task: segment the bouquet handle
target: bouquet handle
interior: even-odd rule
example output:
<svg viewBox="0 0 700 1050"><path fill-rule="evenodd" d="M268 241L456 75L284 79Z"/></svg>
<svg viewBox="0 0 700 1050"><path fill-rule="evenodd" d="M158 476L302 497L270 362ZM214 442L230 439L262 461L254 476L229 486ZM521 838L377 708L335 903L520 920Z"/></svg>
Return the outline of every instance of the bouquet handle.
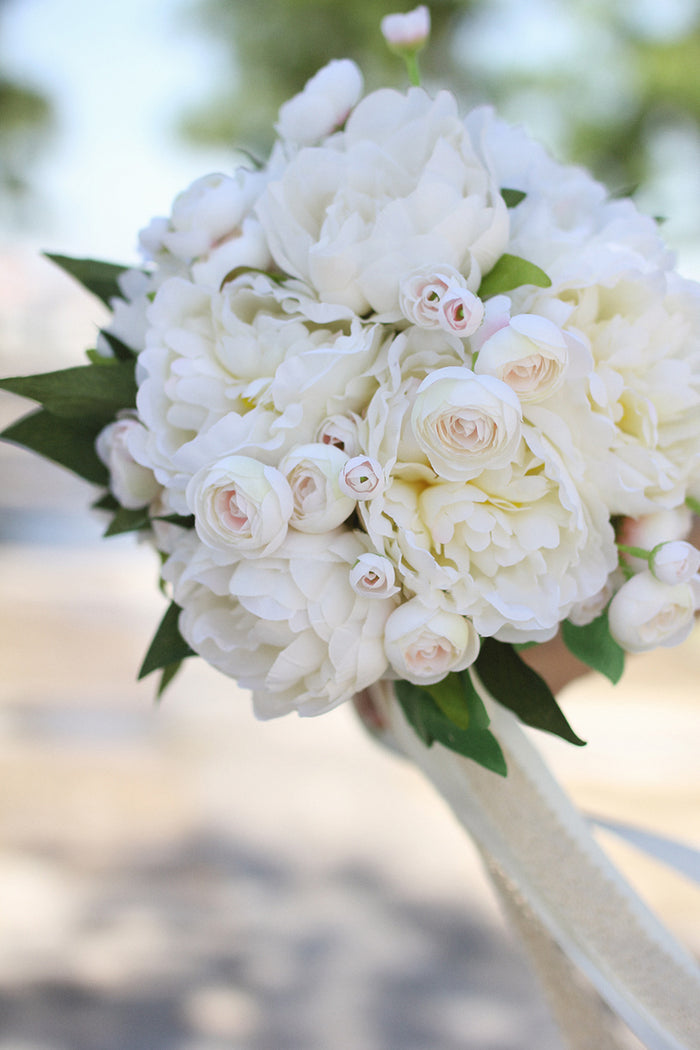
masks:
<svg viewBox="0 0 700 1050"><path fill-rule="evenodd" d="M693 959L637 896L592 837L587 823L557 782L513 715L479 688L508 763L508 778L502 778L438 744L426 748L404 716L390 682L381 682L370 688L370 698L384 726L383 741L415 762L443 796L484 857L499 892L523 933L553 999L562 1000L561 977L552 978L552 953L560 949L649 1050L698 1050L700 1046L700 970ZM572 1049L617 1047L604 1013L592 1007L581 994L576 1002L586 1015L586 1026L596 1023L597 1033L580 1034L575 1017L565 1022ZM571 1014L572 985L567 1012L556 1006L554 1015Z"/></svg>

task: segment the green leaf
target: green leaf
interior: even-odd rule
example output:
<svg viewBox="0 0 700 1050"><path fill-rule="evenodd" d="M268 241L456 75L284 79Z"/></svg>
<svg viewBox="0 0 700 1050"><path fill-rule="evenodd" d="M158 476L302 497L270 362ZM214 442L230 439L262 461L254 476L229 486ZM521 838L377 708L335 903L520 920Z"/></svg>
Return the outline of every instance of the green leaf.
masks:
<svg viewBox="0 0 700 1050"><path fill-rule="evenodd" d="M132 509L126 508L119 506L104 533L105 538L133 531L139 531L150 528L150 520L147 507Z"/></svg>
<svg viewBox="0 0 700 1050"><path fill-rule="evenodd" d="M111 333L103 329L101 334L112 350L115 357L119 360L131 360L137 356L137 353L130 347Z"/></svg>
<svg viewBox="0 0 700 1050"><path fill-rule="evenodd" d="M163 669L156 694L156 700L160 700L169 685L175 677L181 668L183 661L179 660L168 665Z"/></svg>
<svg viewBox="0 0 700 1050"><path fill-rule="evenodd" d="M451 750L475 761L486 768L503 776L507 776L507 767L500 745L488 728L472 725L468 728L460 728L445 715L427 690L404 681L395 682L396 695L407 719L427 746L437 742Z"/></svg>
<svg viewBox="0 0 700 1050"><path fill-rule="evenodd" d="M137 388L134 373L134 363L112 361L98 365L90 364L42 374L7 378L0 380L0 388L41 403L50 414L66 419L79 421L86 425L96 424L98 430L112 420L119 410L135 406Z"/></svg>
<svg viewBox="0 0 700 1050"><path fill-rule="evenodd" d="M82 425L78 422L59 418L41 409L17 421L1 433L0 438L16 443L65 467L91 483L106 486L109 479L108 470L97 455L94 446L96 429Z"/></svg>
<svg viewBox="0 0 700 1050"><path fill-rule="evenodd" d="M581 746L585 744L573 731L546 683L536 672L525 663L510 644L499 642L492 638L484 638L474 666L479 678L493 698L512 711L527 725L555 734L572 743Z"/></svg>
<svg viewBox="0 0 700 1050"><path fill-rule="evenodd" d="M700 501L688 495L685 500L685 504L695 515L700 515Z"/></svg>
<svg viewBox="0 0 700 1050"><path fill-rule="evenodd" d="M179 633L178 620L181 609L175 602L171 602L158 628L138 673L138 681L156 670L163 670L187 657L195 654Z"/></svg>
<svg viewBox="0 0 700 1050"><path fill-rule="evenodd" d="M49 259L68 273L88 290L109 306L109 299L116 297L123 297L116 279L129 268L127 266L89 259L74 258L57 254L45 253L45 257Z"/></svg>
<svg viewBox="0 0 700 1050"><path fill-rule="evenodd" d="M523 285L534 285L538 287L546 288L551 286L551 280L543 270L534 264L520 257L504 253L500 258L490 272L483 277L478 293L480 298L487 298L510 291Z"/></svg>
<svg viewBox="0 0 700 1050"><path fill-rule="evenodd" d="M566 620L562 625L562 637L567 647L579 660L603 674L615 685L620 679L624 670L625 652L612 637L609 628L607 610L586 626L577 626Z"/></svg>
<svg viewBox="0 0 700 1050"><path fill-rule="evenodd" d="M111 493L107 492L91 504L92 508L98 510L102 510L116 512L121 506Z"/></svg>
<svg viewBox="0 0 700 1050"><path fill-rule="evenodd" d="M152 520L165 522L176 525L182 528L192 529L195 525L195 515L184 516L186 515L171 514L173 515L161 516L154 516Z"/></svg>
<svg viewBox="0 0 700 1050"><path fill-rule="evenodd" d="M524 191L508 188L503 188L499 191L508 208L515 208L521 201L525 199L527 195Z"/></svg>

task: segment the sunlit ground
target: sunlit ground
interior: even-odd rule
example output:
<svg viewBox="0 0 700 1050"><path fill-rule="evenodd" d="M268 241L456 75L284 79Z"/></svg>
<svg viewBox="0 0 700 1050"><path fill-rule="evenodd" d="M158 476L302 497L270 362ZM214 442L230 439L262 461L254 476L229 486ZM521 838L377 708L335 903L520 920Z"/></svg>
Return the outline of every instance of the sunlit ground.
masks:
<svg viewBox="0 0 700 1050"><path fill-rule="evenodd" d="M370 742L346 708L319 719L254 723L247 698L231 682L193 660L157 709L152 684L133 681L145 647L163 611L153 552L128 537L101 542L100 524L85 511L92 493L83 483L18 449L1 445L0 574L4 598L0 614L0 1050L459 1050L553 1050L561 1045L518 949L504 927L474 851L437 797L410 767ZM545 740L546 752L585 809L699 843L700 777L698 773L700 633L681 648L632 661L624 683L614 689L592 678L573 684L563 698L570 721L589 744L584 750ZM3 291L3 373L51 368L75 363L102 318L99 307L40 259L15 256ZM700 953L700 892L690 883L606 836L604 842L646 899L693 950ZM8 396L0 402L3 424L30 406Z"/></svg>

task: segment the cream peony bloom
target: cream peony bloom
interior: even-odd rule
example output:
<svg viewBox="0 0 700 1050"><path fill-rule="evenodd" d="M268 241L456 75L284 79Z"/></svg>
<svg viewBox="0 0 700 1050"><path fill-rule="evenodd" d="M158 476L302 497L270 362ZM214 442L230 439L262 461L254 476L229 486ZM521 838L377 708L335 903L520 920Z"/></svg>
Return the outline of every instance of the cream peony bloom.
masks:
<svg viewBox="0 0 700 1050"><path fill-rule="evenodd" d="M517 397L505 383L488 375L478 376L466 368L445 368L436 370L425 378L418 388L411 415L411 424L416 440L438 475L450 481L467 480L476 477L483 469L496 469L505 465L515 457L521 438L521 408Z"/></svg>
<svg viewBox="0 0 700 1050"><path fill-rule="evenodd" d="M313 76L307 83L302 92L284 103L280 109L276 129L282 139L296 146L305 146L314 144L342 125L361 96L363 88L363 79L359 67L350 59L333 60Z"/></svg>
<svg viewBox="0 0 700 1050"><path fill-rule="evenodd" d="M195 528L202 542L213 549L231 553L258 556L273 553L284 541L294 505L292 491L284 475L278 470L248 456L231 455L199 471L188 484L186 495L191 512L195 515Z"/></svg>
<svg viewBox="0 0 700 1050"><path fill-rule="evenodd" d="M437 610L425 605L420 598L413 598L393 611L387 621L385 629L385 648L387 656L398 677L419 685L434 684L451 672L465 669L477 658L480 644L479 638L471 623L463 617L453 613Z"/></svg>
<svg viewBox="0 0 700 1050"><path fill-rule="evenodd" d="M348 572L367 548L353 532L338 530L325 534L322 543L317 536L290 531L284 544L273 554L221 566L192 532L185 534L164 566L164 577L172 583L174 600L182 607L179 629L190 646L208 662L252 692L257 717L274 718L296 710L301 715L317 715L329 710L381 678L388 667L383 645L384 625L396 602L394 598L362 595L351 586Z"/></svg>
<svg viewBox="0 0 700 1050"><path fill-rule="evenodd" d="M649 651L657 647L672 647L681 643L687 638L693 628L695 603L693 588L688 582L672 585L662 582L645 570L625 582L612 599L608 612L611 635L626 650L633 653Z"/></svg>
<svg viewBox="0 0 700 1050"><path fill-rule="evenodd" d="M454 96L443 91L434 99L417 87L405 95L389 90L376 91L363 99L351 113L344 130L317 148L302 150L292 158L278 179L272 179L255 207L277 264L288 273L309 283L323 302L343 304L362 317L370 311L399 318L399 285L406 272L425 264L425 259L438 259L465 275L469 291L477 291L483 273L489 271L508 246L509 217L498 187L459 116Z"/></svg>

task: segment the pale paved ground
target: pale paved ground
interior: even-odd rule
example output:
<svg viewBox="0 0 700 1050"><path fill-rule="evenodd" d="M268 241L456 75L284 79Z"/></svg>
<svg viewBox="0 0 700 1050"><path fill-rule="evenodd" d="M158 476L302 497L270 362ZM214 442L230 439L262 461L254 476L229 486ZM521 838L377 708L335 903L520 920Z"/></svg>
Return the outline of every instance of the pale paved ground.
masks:
<svg viewBox="0 0 700 1050"><path fill-rule="evenodd" d="M151 683L134 684L135 671L162 610L153 555L128 538L98 543L99 527L83 513L89 494L80 483L15 450L0 446L0 590L0 1050L554 1050L561 1044L497 909L473 851L441 803L410 767L375 747L344 708L320 719L254 723L247 699L227 680L192 660L159 709L153 706ZM680 649L636 660L616 690L590 679L569 687L566 712L589 746L583 750L547 740L544 749L584 807L606 817L623 818L699 844L700 633ZM691 947L700 954L700 891L629 849L612 844L616 857L639 890ZM4 399L0 415L17 411Z"/></svg>

